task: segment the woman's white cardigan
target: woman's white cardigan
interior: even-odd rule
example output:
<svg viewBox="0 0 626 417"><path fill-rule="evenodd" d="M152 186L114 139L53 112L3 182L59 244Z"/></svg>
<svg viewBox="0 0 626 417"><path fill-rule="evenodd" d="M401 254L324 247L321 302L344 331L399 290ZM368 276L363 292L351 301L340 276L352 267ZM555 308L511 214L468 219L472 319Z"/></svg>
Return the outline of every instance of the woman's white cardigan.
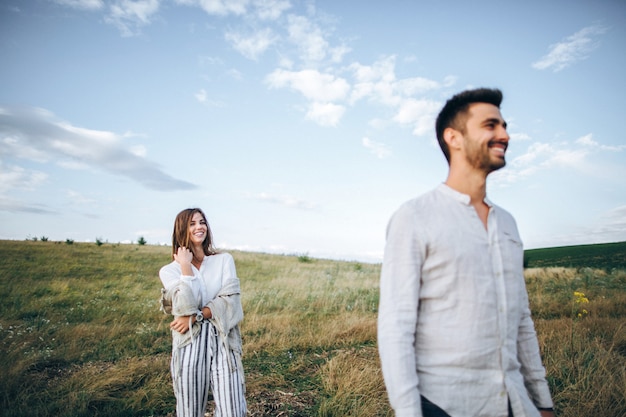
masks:
<svg viewBox="0 0 626 417"><path fill-rule="evenodd" d="M230 369L239 373L243 382L244 378L242 359L242 345L239 324L243 319L243 311L240 296L240 283L238 278L234 277L224 282L216 297L211 300L205 305L211 309L212 316L209 320L216 328L218 335L219 347L231 352L235 355L227 355ZM200 323L195 322L194 318L201 310L196 293L186 281L182 280L171 288L162 290L161 309L165 314L169 313L175 316L190 316L190 330L182 334L172 329L174 353L180 348L192 342L202 328ZM232 356L235 356L235 363L232 363Z"/></svg>

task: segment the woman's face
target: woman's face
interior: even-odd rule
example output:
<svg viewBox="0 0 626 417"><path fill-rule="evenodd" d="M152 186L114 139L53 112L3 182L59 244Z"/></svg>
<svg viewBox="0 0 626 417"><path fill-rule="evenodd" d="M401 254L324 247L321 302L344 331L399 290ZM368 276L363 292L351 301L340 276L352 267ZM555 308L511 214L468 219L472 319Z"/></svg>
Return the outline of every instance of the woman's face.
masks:
<svg viewBox="0 0 626 417"><path fill-rule="evenodd" d="M191 242L195 245L201 245L207 237L208 227L206 221L201 213L197 212L193 214L193 215L189 225L189 233Z"/></svg>

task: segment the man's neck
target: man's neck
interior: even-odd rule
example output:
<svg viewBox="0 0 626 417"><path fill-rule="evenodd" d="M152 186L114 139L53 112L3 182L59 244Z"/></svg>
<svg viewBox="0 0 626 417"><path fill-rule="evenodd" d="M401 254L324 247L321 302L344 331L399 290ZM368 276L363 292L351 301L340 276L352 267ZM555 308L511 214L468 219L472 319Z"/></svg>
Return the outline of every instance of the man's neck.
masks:
<svg viewBox="0 0 626 417"><path fill-rule="evenodd" d="M486 195L486 174L475 170L451 169L445 182L446 185L459 192L470 196L470 203L474 205L475 204L484 202Z"/></svg>
<svg viewBox="0 0 626 417"><path fill-rule="evenodd" d="M486 179L487 175L477 170L473 170L451 169L445 184L459 192L470 196L470 203L474 208L484 227L487 231L488 223L488 219L489 207L485 201L486 195Z"/></svg>

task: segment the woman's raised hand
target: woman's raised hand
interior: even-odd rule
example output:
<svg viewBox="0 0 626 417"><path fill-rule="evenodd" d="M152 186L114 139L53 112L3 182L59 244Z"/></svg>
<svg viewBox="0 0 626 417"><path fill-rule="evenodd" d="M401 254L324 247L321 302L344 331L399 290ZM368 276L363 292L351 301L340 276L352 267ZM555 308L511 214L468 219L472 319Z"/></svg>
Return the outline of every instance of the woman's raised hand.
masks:
<svg viewBox="0 0 626 417"><path fill-rule="evenodd" d="M191 267L193 258L194 256L192 252L188 248L184 247L179 247L176 254L174 254L174 258L176 262L178 262L181 266L181 271L183 275L190 276L194 275Z"/></svg>
<svg viewBox="0 0 626 417"><path fill-rule="evenodd" d="M174 257L175 261L182 265L188 264L192 264L191 263L193 259L193 254L188 248L184 247L179 247L176 254L174 254Z"/></svg>

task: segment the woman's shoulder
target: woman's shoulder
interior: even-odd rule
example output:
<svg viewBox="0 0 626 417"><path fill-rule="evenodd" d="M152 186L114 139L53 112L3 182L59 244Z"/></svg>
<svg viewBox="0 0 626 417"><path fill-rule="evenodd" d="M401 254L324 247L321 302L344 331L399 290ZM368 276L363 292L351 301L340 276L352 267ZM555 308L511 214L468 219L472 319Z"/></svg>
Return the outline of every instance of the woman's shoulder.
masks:
<svg viewBox="0 0 626 417"><path fill-rule="evenodd" d="M227 262L234 261L232 256L230 253L226 252L220 252L215 254L214 254L207 257L210 262L217 264L222 264Z"/></svg>

